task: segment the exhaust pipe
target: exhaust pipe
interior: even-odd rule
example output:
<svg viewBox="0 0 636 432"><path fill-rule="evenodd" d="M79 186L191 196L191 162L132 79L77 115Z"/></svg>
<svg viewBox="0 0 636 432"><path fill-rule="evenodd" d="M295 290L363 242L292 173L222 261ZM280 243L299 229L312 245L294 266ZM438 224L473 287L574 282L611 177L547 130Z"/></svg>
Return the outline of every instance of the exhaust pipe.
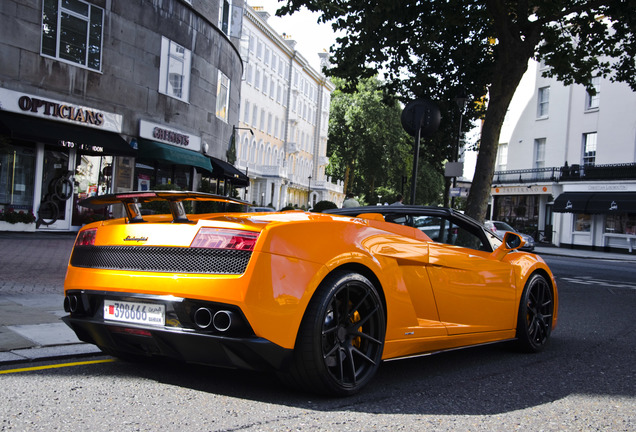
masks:
<svg viewBox="0 0 636 432"><path fill-rule="evenodd" d="M194 319L194 322L199 328L204 329L208 328L213 322L213 315L211 310L207 308L201 307L195 311L193 319Z"/></svg>
<svg viewBox="0 0 636 432"><path fill-rule="evenodd" d="M228 330L232 327L234 314L230 311L226 310L219 310L214 314L213 321L213 325L216 330L220 332L224 332Z"/></svg>
<svg viewBox="0 0 636 432"><path fill-rule="evenodd" d="M80 303L78 297L75 295L69 295L64 298L64 308L65 312L68 312L73 313L78 312Z"/></svg>

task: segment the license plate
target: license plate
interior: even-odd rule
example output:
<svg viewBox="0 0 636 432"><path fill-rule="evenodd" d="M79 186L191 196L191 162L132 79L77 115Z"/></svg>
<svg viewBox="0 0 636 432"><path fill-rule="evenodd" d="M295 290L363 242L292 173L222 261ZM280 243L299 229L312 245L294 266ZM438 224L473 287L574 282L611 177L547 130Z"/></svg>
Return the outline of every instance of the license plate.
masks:
<svg viewBox="0 0 636 432"><path fill-rule="evenodd" d="M163 326L165 322L165 306L161 304L155 304L131 302L107 300L104 300L104 319L109 320L133 323L153 325Z"/></svg>

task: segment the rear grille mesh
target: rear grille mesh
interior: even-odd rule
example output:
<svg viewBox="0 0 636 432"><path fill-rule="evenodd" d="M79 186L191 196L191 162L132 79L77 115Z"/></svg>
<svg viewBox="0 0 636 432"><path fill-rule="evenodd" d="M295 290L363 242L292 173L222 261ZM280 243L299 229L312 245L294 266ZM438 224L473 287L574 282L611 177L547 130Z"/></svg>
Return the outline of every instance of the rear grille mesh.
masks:
<svg viewBox="0 0 636 432"><path fill-rule="evenodd" d="M71 265L77 267L154 272L185 273L224 274L242 274L245 270L251 256L251 251L177 247L129 246L76 246L71 257Z"/></svg>

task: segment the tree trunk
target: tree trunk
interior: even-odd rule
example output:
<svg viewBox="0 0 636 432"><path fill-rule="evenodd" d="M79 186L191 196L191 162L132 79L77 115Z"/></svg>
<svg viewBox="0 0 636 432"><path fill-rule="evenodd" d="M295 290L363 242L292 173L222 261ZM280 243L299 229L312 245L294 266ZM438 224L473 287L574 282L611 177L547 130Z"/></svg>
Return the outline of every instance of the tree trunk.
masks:
<svg viewBox="0 0 636 432"><path fill-rule="evenodd" d="M515 39L507 27L507 11L503 10L498 2L488 2L489 6L496 5L492 11L499 24L498 29L499 55L495 68L493 80L488 93L489 102L482 128L481 138L473 180L466 204L466 214L471 217L481 222L485 220L496 163L500 133L505 116L513 96L528 66L528 62L532 56L539 37L538 27L526 35L525 40Z"/></svg>

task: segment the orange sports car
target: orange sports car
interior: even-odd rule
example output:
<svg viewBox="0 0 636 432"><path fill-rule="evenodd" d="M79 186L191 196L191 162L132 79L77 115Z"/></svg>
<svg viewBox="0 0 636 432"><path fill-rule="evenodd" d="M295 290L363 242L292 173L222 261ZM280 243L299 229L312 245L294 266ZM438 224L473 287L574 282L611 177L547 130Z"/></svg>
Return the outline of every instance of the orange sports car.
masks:
<svg viewBox="0 0 636 432"><path fill-rule="evenodd" d="M475 221L452 209L415 206L385 206L336 209L321 213L295 211L186 214L183 201L216 201L245 204L227 197L191 192L146 191L97 196L82 203L89 208L123 203L127 217L88 224L79 231L66 274L64 308L70 314L63 318L81 340L97 345L106 353L123 358L163 356L201 364L276 372L292 385L326 394L347 395L357 392L373 378L381 361L512 339L522 350L533 352L543 349L556 325L558 301L556 282L549 268L539 256L517 251L524 242L516 233L507 233L501 239ZM171 214L145 215L144 204L167 200Z"/></svg>

